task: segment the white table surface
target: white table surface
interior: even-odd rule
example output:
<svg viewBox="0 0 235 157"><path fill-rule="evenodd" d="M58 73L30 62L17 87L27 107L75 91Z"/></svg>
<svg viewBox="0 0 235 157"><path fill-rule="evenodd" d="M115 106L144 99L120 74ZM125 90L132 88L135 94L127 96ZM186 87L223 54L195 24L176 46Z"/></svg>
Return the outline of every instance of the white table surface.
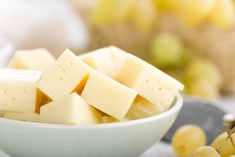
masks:
<svg viewBox="0 0 235 157"><path fill-rule="evenodd" d="M176 157L172 148L171 145L162 142L155 144L153 147L148 150L143 154L139 157ZM220 105L226 110L231 113L235 114L235 97L222 97L224 98L219 101L219 105ZM0 150L0 157L9 157L5 155L4 155Z"/></svg>

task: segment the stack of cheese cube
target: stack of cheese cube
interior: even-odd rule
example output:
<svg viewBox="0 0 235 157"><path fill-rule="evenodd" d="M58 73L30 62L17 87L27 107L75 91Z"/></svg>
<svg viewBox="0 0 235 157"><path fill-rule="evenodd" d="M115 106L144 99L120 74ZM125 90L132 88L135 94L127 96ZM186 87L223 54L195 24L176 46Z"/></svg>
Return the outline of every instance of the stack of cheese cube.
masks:
<svg viewBox="0 0 235 157"><path fill-rule="evenodd" d="M47 50L41 49L18 51L12 59L7 68L0 70L0 116L10 119L34 122L75 125L79 125L125 121L139 119L147 117L161 113L169 109L179 91L183 90L183 85L177 81L151 65L133 55L126 52L114 46L110 46L79 56L74 55L70 50L65 50L56 61Z"/></svg>

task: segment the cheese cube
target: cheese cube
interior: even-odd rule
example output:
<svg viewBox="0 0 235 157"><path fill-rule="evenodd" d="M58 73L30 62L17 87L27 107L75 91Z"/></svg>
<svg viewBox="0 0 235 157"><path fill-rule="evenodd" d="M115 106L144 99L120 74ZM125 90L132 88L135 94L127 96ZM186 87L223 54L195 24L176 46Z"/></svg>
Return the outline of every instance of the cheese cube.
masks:
<svg viewBox="0 0 235 157"><path fill-rule="evenodd" d="M12 112L7 112L4 114L4 118L6 118L14 120L26 121L31 122L39 122L39 114L35 113L28 113Z"/></svg>
<svg viewBox="0 0 235 157"><path fill-rule="evenodd" d="M126 59L122 67L118 76L118 81L119 81L125 85L135 90L138 94L146 99L150 102L161 107L165 110L167 110L174 99L177 93L181 90L183 90L183 86L182 84L158 69L142 60L141 59L130 54L128 54Z"/></svg>
<svg viewBox="0 0 235 157"><path fill-rule="evenodd" d="M46 70L44 69L46 69L54 63L55 61L54 57L45 49L39 48L41 49L26 50L22 50L16 51L16 52L14 56L10 62L8 66L12 68L25 69Z"/></svg>
<svg viewBox="0 0 235 157"><path fill-rule="evenodd" d="M81 125L86 124L91 124L100 123L101 119L101 116L99 112L92 107L87 104L77 93L73 93L61 99L56 100L52 102L41 107L40 112L40 121L46 123L51 123L68 124L72 125L77 124Z"/></svg>
<svg viewBox="0 0 235 157"><path fill-rule="evenodd" d="M162 107L153 104L149 102L145 99L140 96L137 96L137 97L134 102L131 106L125 118L132 120L144 118L152 116L160 113L164 111Z"/></svg>
<svg viewBox="0 0 235 157"><path fill-rule="evenodd" d="M113 46L109 46L109 47L102 48L86 54L80 55L79 58L80 58L87 64L91 67L95 69L112 78L116 79L116 77L125 58L126 54L125 52L118 48Z"/></svg>
<svg viewBox="0 0 235 157"><path fill-rule="evenodd" d="M57 61L44 72L41 78L38 83L38 88L43 92L50 98L54 100L65 96L75 91L79 93L81 93L82 90L87 79L89 75L89 73L87 69L87 65L70 51L66 50L58 59Z"/></svg>
<svg viewBox="0 0 235 157"><path fill-rule="evenodd" d="M39 79L41 75L41 71L27 70L13 69L8 68L0 70L0 110L6 111L25 112L35 112L36 109L42 104L42 100L38 98L42 97L41 93L37 90L36 84Z"/></svg>
<svg viewBox="0 0 235 157"><path fill-rule="evenodd" d="M124 63L128 53L121 49L115 46L109 46L108 48L112 59L113 61L114 66L116 71L116 78L117 76L117 75L121 69L121 68Z"/></svg>
<svg viewBox="0 0 235 157"><path fill-rule="evenodd" d="M109 76L113 78L115 77L115 70L114 66L113 61L110 54L108 53L106 48L102 48L102 49L97 50L93 52L88 53L80 56L81 59L87 64L91 67L103 73L108 76Z"/></svg>
<svg viewBox="0 0 235 157"><path fill-rule="evenodd" d="M92 72L91 70L90 76L81 95L87 103L91 105L105 113L119 120L123 119L130 107L136 96L136 92L133 90L108 77L105 75L97 71L93 70Z"/></svg>

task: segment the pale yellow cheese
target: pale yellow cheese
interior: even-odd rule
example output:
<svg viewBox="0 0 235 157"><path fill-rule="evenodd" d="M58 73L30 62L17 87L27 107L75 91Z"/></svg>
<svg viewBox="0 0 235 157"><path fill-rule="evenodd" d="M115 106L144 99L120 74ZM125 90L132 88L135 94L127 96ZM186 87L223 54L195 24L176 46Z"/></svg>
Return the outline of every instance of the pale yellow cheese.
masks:
<svg viewBox="0 0 235 157"><path fill-rule="evenodd" d="M129 121L129 119L125 118L121 120L118 120L110 116L103 116L102 118L102 122L105 123L109 123L122 122Z"/></svg>
<svg viewBox="0 0 235 157"><path fill-rule="evenodd" d="M44 72L41 78L38 83L38 88L43 92L49 97L54 100L65 96L75 91L79 93L81 93L82 90L87 79L89 75L89 73L87 69L87 65L70 51L66 50L58 59L57 61Z"/></svg>
<svg viewBox="0 0 235 157"><path fill-rule="evenodd" d="M93 68L97 70L114 79L116 79L118 73L125 59L127 53L124 51L114 46L110 46L108 47L103 48L87 53L88 54L79 55L78 57L80 58L87 64Z"/></svg>
<svg viewBox="0 0 235 157"><path fill-rule="evenodd" d="M102 123L114 123L120 121L110 116L103 116L102 119Z"/></svg>
<svg viewBox="0 0 235 157"><path fill-rule="evenodd" d="M115 70L114 66L113 61L110 54L108 53L107 48L103 48L92 52L86 53L88 54L80 55L80 58L87 64L93 68L103 73L108 76L112 77L113 79L115 76Z"/></svg>
<svg viewBox="0 0 235 157"><path fill-rule="evenodd" d="M127 53L127 57L118 75L118 81L119 81L125 85L135 90L139 95L143 97L150 102L156 105L157 105L165 110L167 110L173 101L177 93L182 90L184 86L173 78L158 69L137 57Z"/></svg>
<svg viewBox="0 0 235 157"><path fill-rule="evenodd" d="M5 112L4 117L4 118L16 120L22 121L35 122L39 122L39 114L35 113L28 113L12 112Z"/></svg>
<svg viewBox="0 0 235 157"><path fill-rule="evenodd" d="M56 100L41 107L40 112L40 121L46 123L52 123L63 124L76 125L91 124L100 123L101 121L101 116L99 112L95 109L89 105L76 93L73 93L61 99Z"/></svg>
<svg viewBox="0 0 235 157"><path fill-rule="evenodd" d="M140 96L137 96L134 102L131 106L125 118L132 120L144 118L152 116L163 112L164 110L164 109L160 107L162 106L158 106L151 103L145 99Z"/></svg>
<svg viewBox="0 0 235 157"><path fill-rule="evenodd" d="M7 68L5 69L1 69L0 72L0 110L6 111L25 112L35 112L37 108L41 105L42 101L41 99L39 100L40 96L41 98L41 94L37 89L36 84L39 79L41 75L41 71L30 70L26 70L14 69Z"/></svg>
<svg viewBox="0 0 235 157"><path fill-rule="evenodd" d="M90 76L85 86L81 96L82 96L87 103L107 114L119 120L123 119L130 107L136 96L136 92L133 90L123 85L118 82L99 72L94 70L91 70Z"/></svg>
<svg viewBox="0 0 235 157"><path fill-rule="evenodd" d="M12 68L25 69L43 70L47 69L48 67L52 65L55 61L54 57L45 49L39 48L41 49L24 50L20 50L16 51L15 55L13 57L8 66Z"/></svg>

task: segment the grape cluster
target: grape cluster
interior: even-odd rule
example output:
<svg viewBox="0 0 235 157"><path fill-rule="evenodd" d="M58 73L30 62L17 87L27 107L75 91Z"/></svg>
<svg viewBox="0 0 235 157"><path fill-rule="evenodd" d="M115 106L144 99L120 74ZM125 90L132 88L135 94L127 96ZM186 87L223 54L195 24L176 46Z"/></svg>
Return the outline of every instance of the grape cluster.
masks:
<svg viewBox="0 0 235 157"><path fill-rule="evenodd" d="M184 24L190 26L194 27L206 22L207 21L221 28L225 28L225 29L229 28L234 24L235 16L234 4L233 0L152 0L155 1L155 2L157 9L166 11L174 13L179 17Z"/></svg>
<svg viewBox="0 0 235 157"><path fill-rule="evenodd" d="M138 28L142 30L148 30L152 28L153 28L157 15L157 11L154 6L152 0L121 0L97 0L97 2L91 13L91 19L93 23L97 26L113 25L126 24L131 24Z"/></svg>
<svg viewBox="0 0 235 157"><path fill-rule="evenodd" d="M234 157L235 153L235 146L234 142L235 138L234 131L235 129L231 130L228 131L221 134L216 138L214 140L211 146L205 146L206 142L206 137L205 133L199 126L191 125L186 125L181 127L175 132L175 133L172 140L172 146L178 157Z"/></svg>
<svg viewBox="0 0 235 157"><path fill-rule="evenodd" d="M186 91L185 92L191 95L198 96L204 98L213 100L218 98L220 94L220 90L222 83L222 79L221 74L215 64L206 59L199 56L194 52L185 46L182 40L175 35L171 33L164 32L157 35L153 40L150 46L151 58L152 63L156 66L184 83Z"/></svg>
<svg viewBox="0 0 235 157"><path fill-rule="evenodd" d="M227 28L231 27L235 19L234 4L233 0L98 0L91 14L92 19L93 23L98 26L102 26L110 24L123 24L125 23L130 24L130 23L139 28L146 30L153 28L157 18L158 12L170 12L174 14L179 17L184 24L192 27L197 26L208 21L213 24L222 28Z"/></svg>

